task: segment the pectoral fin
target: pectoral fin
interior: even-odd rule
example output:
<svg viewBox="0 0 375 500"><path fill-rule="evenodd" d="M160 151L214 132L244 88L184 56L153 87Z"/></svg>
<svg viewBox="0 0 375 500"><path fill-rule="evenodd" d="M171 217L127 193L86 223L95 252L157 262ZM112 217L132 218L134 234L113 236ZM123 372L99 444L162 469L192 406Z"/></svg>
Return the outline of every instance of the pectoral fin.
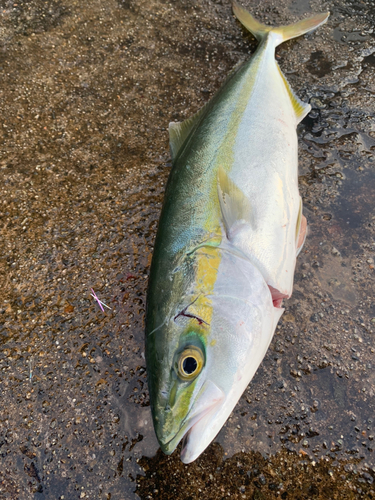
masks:
<svg viewBox="0 0 375 500"><path fill-rule="evenodd" d="M239 227L245 225L252 225L252 211L250 201L237 185L230 179L225 171L222 167L219 167L218 172L217 184L218 186L218 194L222 216L228 239L230 239Z"/></svg>

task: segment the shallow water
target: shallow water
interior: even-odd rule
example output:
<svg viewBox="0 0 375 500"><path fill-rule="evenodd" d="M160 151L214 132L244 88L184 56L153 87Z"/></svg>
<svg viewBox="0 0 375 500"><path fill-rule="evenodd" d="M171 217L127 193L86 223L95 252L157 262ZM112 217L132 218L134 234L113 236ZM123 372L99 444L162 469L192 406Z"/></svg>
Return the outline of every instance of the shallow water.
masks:
<svg viewBox="0 0 375 500"><path fill-rule="evenodd" d="M167 133L168 121L188 118L210 98L233 66L255 49L255 42L233 18L229 4L223 0L117 1L32 0L18 3L0 0L2 15L0 23L1 108L2 116L0 159L0 367L1 393L0 432L0 499L99 498L108 499L159 498L370 498L375 496L374 421L375 318L374 283L374 180L375 6L373 2L259 1L246 4L261 20L280 25L311 12L331 10L330 22L313 34L282 45L277 51L278 61L298 95L311 102L313 110L300 126L300 187L310 234L298 261L294 291L261 367L213 445L191 466L181 464L177 452L168 458L160 453L152 428L146 380L143 339L145 294L154 238L170 164ZM90 294L91 287L112 310L101 311Z"/></svg>

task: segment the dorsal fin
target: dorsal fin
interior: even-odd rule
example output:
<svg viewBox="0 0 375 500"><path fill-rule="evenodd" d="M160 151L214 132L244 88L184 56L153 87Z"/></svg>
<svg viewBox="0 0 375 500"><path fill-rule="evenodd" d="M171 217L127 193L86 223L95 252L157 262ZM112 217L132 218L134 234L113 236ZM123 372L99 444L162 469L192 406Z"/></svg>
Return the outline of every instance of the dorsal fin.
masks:
<svg viewBox="0 0 375 500"><path fill-rule="evenodd" d="M218 170L218 194L222 216L228 239L231 239L235 230L244 225L252 225L252 211L249 199L246 196L241 190L228 176L223 167L220 166Z"/></svg>
<svg viewBox="0 0 375 500"><path fill-rule="evenodd" d="M310 104L303 101L296 96L289 83L282 72L278 64L277 65L278 69L284 83L295 113L296 118L298 123L303 120L304 117L310 112L311 108Z"/></svg>
<svg viewBox="0 0 375 500"><path fill-rule="evenodd" d="M217 94L215 94L208 102L203 105L203 107L192 116L182 122L169 122L169 140L171 156L173 161L175 160L180 152L183 145L190 134L196 127L199 123L201 118L209 106L211 106L213 100ZM221 85L221 87L218 92L219 93L223 87L227 84L243 65L243 61L239 61L229 73Z"/></svg>
<svg viewBox="0 0 375 500"><path fill-rule="evenodd" d="M188 136L198 123L208 103L206 103L200 110L191 117L187 119L182 122L169 122L169 140L171 156L173 161L177 157L180 150Z"/></svg>

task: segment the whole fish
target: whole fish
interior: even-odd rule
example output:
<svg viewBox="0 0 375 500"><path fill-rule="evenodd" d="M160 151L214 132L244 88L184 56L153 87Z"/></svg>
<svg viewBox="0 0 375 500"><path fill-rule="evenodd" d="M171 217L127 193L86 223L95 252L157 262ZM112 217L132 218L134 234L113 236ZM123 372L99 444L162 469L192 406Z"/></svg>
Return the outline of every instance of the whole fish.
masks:
<svg viewBox="0 0 375 500"><path fill-rule="evenodd" d="M150 397L155 431L162 450L170 455L183 437L181 459L185 464L194 461L216 436L254 375L266 352L283 311L282 300L291 296L296 257L302 246L306 235L306 220L302 213L302 201L298 191L297 148L296 126L310 110L310 105L301 101L293 92L275 60L275 47L285 41L313 30L326 21L329 13L319 14L291 25L274 28L259 23L245 10L234 2L233 10L237 18L261 42L252 58L232 72L216 95L193 117L181 123L170 123L169 130L173 165L168 182L154 249L148 292L146 323L146 357Z"/></svg>

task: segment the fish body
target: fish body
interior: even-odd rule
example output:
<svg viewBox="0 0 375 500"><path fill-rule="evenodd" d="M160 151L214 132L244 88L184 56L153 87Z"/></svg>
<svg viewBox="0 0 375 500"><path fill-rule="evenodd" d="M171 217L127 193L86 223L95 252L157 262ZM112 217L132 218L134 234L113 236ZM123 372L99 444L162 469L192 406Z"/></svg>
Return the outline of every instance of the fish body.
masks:
<svg viewBox="0 0 375 500"><path fill-rule="evenodd" d="M245 10L234 3L233 8L237 17L261 42L253 57L232 72L218 92L202 110L186 122L170 124L170 141L173 165L168 182L152 260L146 313L146 357L149 387L154 425L163 452L171 453L184 437L181 458L186 464L195 460L217 434L255 373L266 352L283 309L282 300L291 296L296 257L302 246L306 231L306 220L302 214L302 202L298 191L297 124L311 108L295 96L275 60L275 47L283 41L311 30L326 21L328 14L322 14L289 26L273 29L259 23Z"/></svg>

